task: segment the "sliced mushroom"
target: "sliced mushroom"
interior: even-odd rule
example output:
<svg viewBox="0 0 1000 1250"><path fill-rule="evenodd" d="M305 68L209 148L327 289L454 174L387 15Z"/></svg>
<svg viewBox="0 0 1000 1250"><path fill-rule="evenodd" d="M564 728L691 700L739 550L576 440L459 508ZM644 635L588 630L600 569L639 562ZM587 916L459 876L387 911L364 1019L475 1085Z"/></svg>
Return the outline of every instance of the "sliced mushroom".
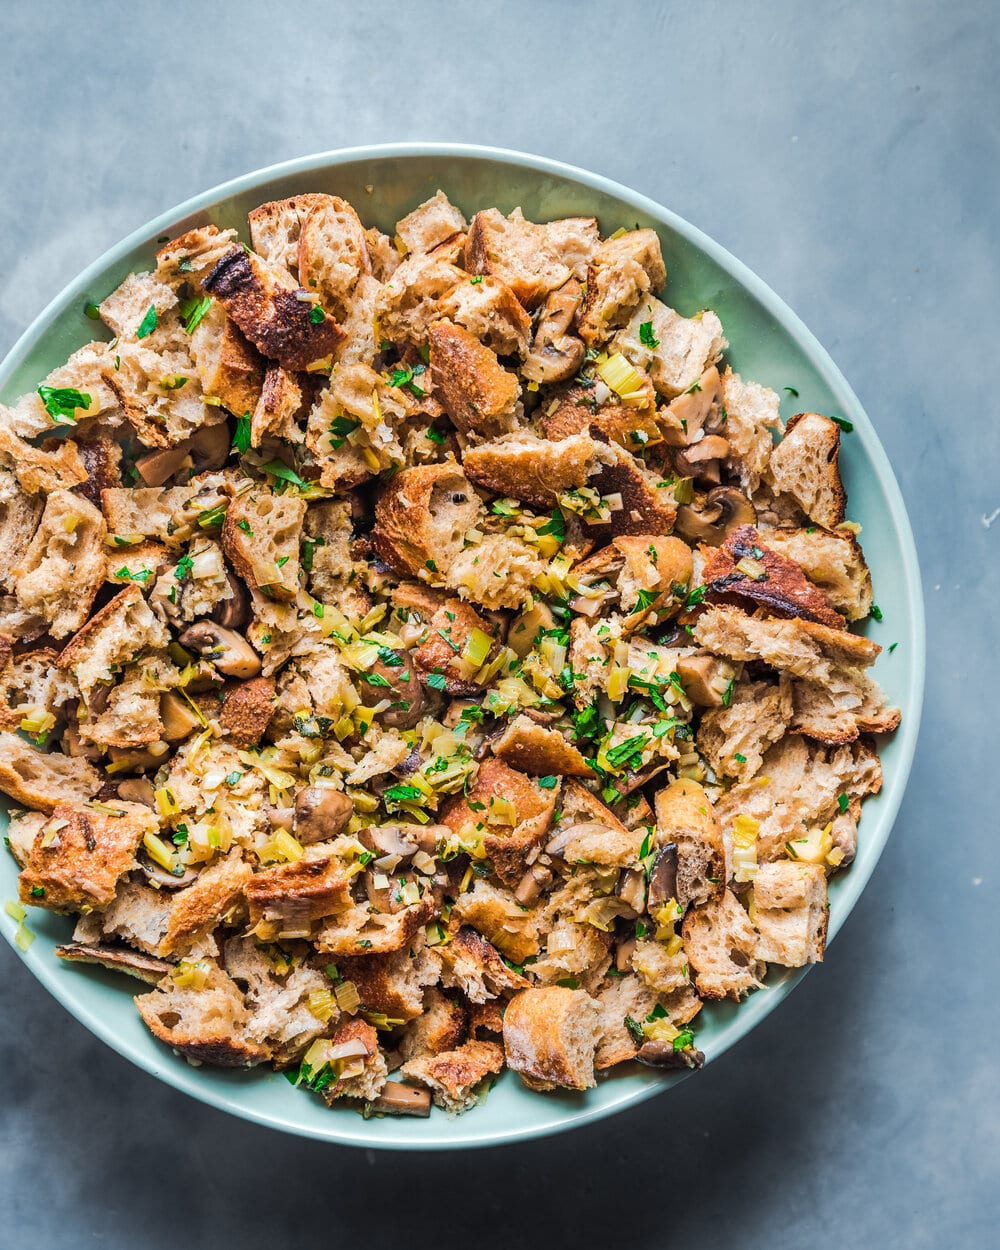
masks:
<svg viewBox="0 0 1000 1250"><path fill-rule="evenodd" d="M179 637L181 645L192 649L214 664L218 671L228 676L245 679L257 676L261 669L261 660L247 641L236 633L208 620L201 620L188 627Z"/></svg>
<svg viewBox="0 0 1000 1250"><path fill-rule="evenodd" d="M58 957L69 962L78 962L101 966L113 971L119 971L150 984L155 984L170 972L173 966L167 961L144 954L126 947L107 944L91 944L74 942L55 947L55 952Z"/></svg>
<svg viewBox="0 0 1000 1250"><path fill-rule="evenodd" d="M641 914L646 908L646 879L644 870L628 868L621 871L615 890L615 894L630 906L637 915Z"/></svg>
<svg viewBox="0 0 1000 1250"><path fill-rule="evenodd" d="M431 1108L431 1096L430 1091L394 1081L386 1081L378 1097L368 1104L373 1114L385 1114L402 1116L429 1117Z"/></svg>
<svg viewBox="0 0 1000 1250"><path fill-rule="evenodd" d="M733 487L724 486L710 490L700 505L691 504L682 506L678 509L673 531L690 542L700 542L712 546L721 546L732 531L743 525L756 523L756 511L751 501Z"/></svg>
<svg viewBox="0 0 1000 1250"><path fill-rule="evenodd" d="M726 692L736 674L735 668L728 661L707 653L677 658L676 671L690 700L696 705L702 707L718 707L724 705Z"/></svg>
<svg viewBox="0 0 1000 1250"><path fill-rule="evenodd" d="M569 825L559 831L549 842L545 848L547 855L561 856L570 842L581 836L607 834L607 826L597 821L589 821Z"/></svg>
<svg viewBox="0 0 1000 1250"><path fill-rule="evenodd" d="M647 1041L639 1049L635 1058L644 1065L665 1069L698 1069L704 1065L704 1052L691 1048L675 1049L672 1042L662 1041Z"/></svg>
<svg viewBox="0 0 1000 1250"><path fill-rule="evenodd" d="M135 468L147 487L158 487L164 484L185 466L189 461L189 449L186 441L173 447L153 451L135 461Z"/></svg>
<svg viewBox="0 0 1000 1250"><path fill-rule="evenodd" d="M540 895L541 891L551 884L553 877L552 871L543 865L537 864L529 869L519 883L514 893L514 897L520 905L525 907L530 906L536 902Z"/></svg>
<svg viewBox="0 0 1000 1250"><path fill-rule="evenodd" d="M367 706L374 706L387 698L391 704L380 716L381 723L389 728L411 729L424 713L425 700L423 686L419 679L409 652L404 649L381 648L379 657L366 673L361 674L360 687L361 701Z"/></svg>
<svg viewBox="0 0 1000 1250"><path fill-rule="evenodd" d="M118 783L117 790L119 798L125 801L136 802L151 807L155 807L154 790L152 784L147 778L130 778Z"/></svg>
<svg viewBox="0 0 1000 1250"><path fill-rule="evenodd" d="M136 858L140 869L150 883L158 887L172 890L182 888L192 884L197 878L199 874L196 870L189 868L182 868L178 873L174 873L154 863L146 857L141 851Z"/></svg>
<svg viewBox="0 0 1000 1250"><path fill-rule="evenodd" d="M615 954L615 967L618 972L625 973L631 969L631 961L636 945L636 938L632 936L618 942Z"/></svg>
<svg viewBox="0 0 1000 1250"><path fill-rule="evenodd" d="M65 754L86 759L92 762L96 762L103 756L103 748L96 744L88 742L83 739L78 725L72 721L65 726L61 738L62 749Z"/></svg>
<svg viewBox="0 0 1000 1250"><path fill-rule="evenodd" d="M268 810L267 815L268 822L272 828L290 831L294 828L295 816L295 807L285 807L283 808L272 808Z"/></svg>
<svg viewBox="0 0 1000 1250"><path fill-rule="evenodd" d="M677 897L677 881L678 849L676 843L668 843L657 850L648 884L647 907L651 914L659 908Z"/></svg>
<svg viewBox="0 0 1000 1250"><path fill-rule="evenodd" d="M301 790L296 797L294 827L297 840L303 844L327 840L336 836L346 828L353 814L353 802L349 796L331 786L312 785Z"/></svg>
<svg viewBox="0 0 1000 1250"><path fill-rule="evenodd" d="M682 476L718 483L720 479L720 462L729 454L730 446L726 439L718 435L707 435L698 441L675 451L673 457L676 472Z"/></svg>
<svg viewBox="0 0 1000 1250"><path fill-rule="evenodd" d="M580 282L573 278L548 296L541 312L531 349L522 367L523 377L539 384L547 384L567 379L576 374L585 357L585 346L581 339L568 333L582 301L582 290Z"/></svg>
<svg viewBox="0 0 1000 1250"><path fill-rule="evenodd" d="M139 771L157 767L162 764L169 751L169 744L164 740L159 740L144 747L132 748L109 748L109 755L111 762L121 766L118 771L125 771L133 769Z"/></svg>
<svg viewBox="0 0 1000 1250"><path fill-rule="evenodd" d="M228 426L224 421L209 425L204 425L193 435L185 441L193 459L195 472L200 473L221 468L225 463L230 451L230 438Z"/></svg>
<svg viewBox="0 0 1000 1250"><path fill-rule="evenodd" d="M224 628L237 630L243 629L249 624L251 617L251 602L248 590L242 580L227 568L226 575L231 592L231 596L219 602L212 614L213 621Z"/></svg>
<svg viewBox="0 0 1000 1250"><path fill-rule="evenodd" d="M167 742L174 743L182 741L203 724L203 720L199 718L193 707L175 692L165 692L160 699L160 715L163 725L162 736Z"/></svg>
<svg viewBox="0 0 1000 1250"><path fill-rule="evenodd" d="M360 832L359 840L379 856L392 856L402 860L410 859L419 850L419 843L410 835L415 831L413 827L393 824L378 826L372 826Z"/></svg>

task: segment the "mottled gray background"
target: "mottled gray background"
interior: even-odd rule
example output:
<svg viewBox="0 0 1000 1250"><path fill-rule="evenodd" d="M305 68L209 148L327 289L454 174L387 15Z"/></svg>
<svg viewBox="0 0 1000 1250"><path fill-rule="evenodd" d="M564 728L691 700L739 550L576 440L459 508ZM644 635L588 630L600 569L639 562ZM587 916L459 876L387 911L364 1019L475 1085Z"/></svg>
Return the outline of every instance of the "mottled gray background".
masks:
<svg viewBox="0 0 1000 1250"><path fill-rule="evenodd" d="M228 177L283 159L333 147L401 139L466 140L537 151L604 172L665 203L729 247L786 298L834 355L874 419L903 487L921 553L929 618L929 681L922 742L895 834L868 890L820 970L740 1046L668 1096L595 1128L525 1146L450 1156L373 1155L287 1138L200 1107L109 1053L37 986L5 945L0 946L0 1241L38 1247L270 1247L290 1244L660 1246L980 1248L996 1244L1000 1111L997 928L997 618L1000 473L996 388L1000 139L1000 20L995 0L884 0L880 3L624 3L428 0L418 4L2 2L0 17L0 350L82 265L162 209Z"/></svg>

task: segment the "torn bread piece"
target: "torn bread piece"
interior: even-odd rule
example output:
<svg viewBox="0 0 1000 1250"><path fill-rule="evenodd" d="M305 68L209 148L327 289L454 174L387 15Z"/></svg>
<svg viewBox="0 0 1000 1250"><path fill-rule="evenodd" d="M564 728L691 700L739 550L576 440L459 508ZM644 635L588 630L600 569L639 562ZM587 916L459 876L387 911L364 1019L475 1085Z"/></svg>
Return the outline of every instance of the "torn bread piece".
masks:
<svg viewBox="0 0 1000 1250"><path fill-rule="evenodd" d="M597 469L613 460L607 449L584 432L556 441L544 439L525 431L517 431L467 449L462 466L471 481L496 494L517 499L541 509L551 509L562 493L582 488Z"/></svg>
<svg viewBox="0 0 1000 1250"><path fill-rule="evenodd" d="M342 324L348 316L355 288L362 275L371 275L371 265L364 229L356 212L347 202L335 196L320 198L310 209L302 223L298 241L297 272L301 286L318 295L322 305Z"/></svg>
<svg viewBox="0 0 1000 1250"><path fill-rule="evenodd" d="M53 752L45 753L15 733L0 732L0 790L20 804L39 811L50 812L60 803L73 800L84 802L96 795L103 785L104 777L85 757Z"/></svg>
<svg viewBox="0 0 1000 1250"><path fill-rule="evenodd" d="M13 472L0 467L0 588L13 591L12 571L31 542L40 521L45 501L37 495L29 495L22 490Z"/></svg>
<svg viewBox="0 0 1000 1250"><path fill-rule="evenodd" d="M496 1043L483 1040L470 1040L454 1050L409 1060L400 1068L403 1076L427 1086L432 1090L435 1104L452 1114L460 1114L477 1104L481 1083L488 1077L500 1073L504 1062L504 1048Z"/></svg>
<svg viewBox="0 0 1000 1250"><path fill-rule="evenodd" d="M107 907L114 897L119 879L134 866L136 852L145 835L157 831L158 823L151 809L139 804L119 802L106 804L76 804L61 802L53 808L50 819L41 827L19 879L19 893L23 902L57 911L74 911Z"/></svg>
<svg viewBox="0 0 1000 1250"><path fill-rule="evenodd" d="M527 989L513 997L504 1015L503 1042L508 1066L519 1074L526 1085L534 1089L550 1089L558 1086L580 1090L595 1086L594 1059L599 1033L600 1010L596 1002L584 991L555 986Z"/></svg>
<svg viewBox="0 0 1000 1250"><path fill-rule="evenodd" d="M684 950L693 971L696 988L702 999L717 1000L728 998L737 1001L752 990L760 987L766 966L756 955L757 934L745 910L730 890L726 889L712 899L689 910L682 924Z"/></svg>
<svg viewBox="0 0 1000 1250"><path fill-rule="evenodd" d="M261 354L290 370L305 369L331 355L344 337L335 320L309 298L300 298L297 288L286 272L250 252L234 247L221 258L203 280L203 288L221 302L230 317Z"/></svg>
<svg viewBox="0 0 1000 1250"><path fill-rule="evenodd" d="M669 400L692 388L709 367L715 364L728 345L718 316L709 309L688 319L657 299L646 296L639 298L627 323L612 338L610 348L625 356L632 365L647 372L657 392Z"/></svg>
<svg viewBox="0 0 1000 1250"><path fill-rule="evenodd" d="M266 202L248 212L248 221L253 249L268 262L284 269L294 278L298 279L298 257L299 241L302 227L312 209L324 203L331 197L318 193L306 193L283 200Z"/></svg>
<svg viewBox="0 0 1000 1250"><path fill-rule="evenodd" d="M427 253L466 230L467 222L458 208L452 204L445 193L439 189L433 196L423 202L396 223L396 235L405 253Z"/></svg>
<svg viewBox="0 0 1000 1250"><path fill-rule="evenodd" d="M483 510L481 502L459 465L451 461L406 469L392 477L382 490L376 502L374 540L378 555L402 575L439 583L463 547L466 533L475 526Z"/></svg>
<svg viewBox="0 0 1000 1250"><path fill-rule="evenodd" d="M464 328L486 347L500 356L527 356L531 326L531 319L512 291L498 278L486 274L477 280L464 276L438 300L437 309L440 319Z"/></svg>
<svg viewBox="0 0 1000 1250"><path fill-rule="evenodd" d="M549 292L563 286L573 275L583 279L588 264L598 248L600 240L596 220L592 218L567 218L541 224L527 221L519 208L504 217L496 208L477 212L470 226L464 252L464 265L471 274L490 274L502 280L528 310L537 307Z"/></svg>
<svg viewBox="0 0 1000 1250"><path fill-rule="evenodd" d="M132 585L124 589L92 617L64 648L59 657L59 666L72 671L86 699L98 683L105 683L123 663L134 661L142 652L164 647L168 644L169 634L165 625L151 610L138 586Z"/></svg>
<svg viewBox="0 0 1000 1250"><path fill-rule="evenodd" d="M760 531L763 541L774 551L795 561L809 580L824 591L835 610L851 622L863 619L870 613L872 602L872 587L871 576L861 548L854 534L845 529L827 530L817 525L801 528L767 528Z"/></svg>
<svg viewBox="0 0 1000 1250"><path fill-rule="evenodd" d="M846 508L846 495L838 466L841 438L840 426L828 417L813 413L800 413L791 418L785 428L784 436L771 453L767 481L777 497L790 499L806 518L831 530L844 521Z"/></svg>
<svg viewBox="0 0 1000 1250"><path fill-rule="evenodd" d="M243 493L232 500L227 511L221 537L223 550L233 566L251 588L277 600L289 601L295 598L299 582L301 529L306 512L306 503L300 498L289 495L275 495L261 486Z"/></svg>
<svg viewBox="0 0 1000 1250"><path fill-rule="evenodd" d="M754 878L751 914L758 934L755 952L756 958L785 967L798 967L823 960L828 922L827 875L823 865L782 861L760 865Z"/></svg>
<svg viewBox="0 0 1000 1250"><path fill-rule="evenodd" d="M192 332L190 338L190 349L204 395L218 399L225 409L238 417L254 412L260 400L264 379L264 360L224 311L220 303L213 301Z"/></svg>
<svg viewBox="0 0 1000 1250"><path fill-rule="evenodd" d="M543 776L553 775L557 776L590 777L594 775L592 769L578 749L557 730L539 724L526 715L522 714L516 717L492 744L493 754L514 769L530 775Z"/></svg>
<svg viewBox="0 0 1000 1250"><path fill-rule="evenodd" d="M520 387L516 376L502 367L495 353L461 326L442 321L431 326L428 335L430 347L430 371L435 393L457 429L463 434L492 437L511 431L516 424Z"/></svg>
<svg viewBox="0 0 1000 1250"><path fill-rule="evenodd" d="M105 540L107 532L104 518L100 511L82 497L67 491L56 491L49 494L38 528L11 575L16 584L17 600L26 611L40 615L49 622L49 634L60 640L80 628L87 618L106 573Z"/></svg>
<svg viewBox="0 0 1000 1250"><path fill-rule="evenodd" d="M655 295L664 285L666 277L659 238L652 229L635 229L605 240L596 249L588 267L586 295L578 317L578 330L585 342L591 346L605 342L615 330L624 325L647 292Z"/></svg>

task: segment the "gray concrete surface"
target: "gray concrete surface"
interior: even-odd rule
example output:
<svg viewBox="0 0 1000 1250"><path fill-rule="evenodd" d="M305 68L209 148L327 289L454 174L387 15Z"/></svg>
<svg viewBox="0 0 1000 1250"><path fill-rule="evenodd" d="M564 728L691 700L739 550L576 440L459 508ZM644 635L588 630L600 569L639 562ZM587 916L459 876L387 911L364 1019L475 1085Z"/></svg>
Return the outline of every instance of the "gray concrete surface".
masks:
<svg viewBox="0 0 1000 1250"><path fill-rule="evenodd" d="M783 294L832 352L873 416L903 486L921 551L929 617L930 672L922 744L895 834L867 892L820 971L738 1048L667 1097L590 1130L522 1147L446 1157L367 1155L282 1137L202 1108L137 1071L93 1040L0 947L0 1241L9 1246L145 1248L330 1244L643 1246L956 1248L997 1245L1000 1094L998 1077L997 664L1000 522L1000 438L993 364L996 360L1000 198L1000 20L993 0L887 0L882 4L497 2L207 4L7 3L0 10L0 350L82 264L159 210L241 171L327 147L393 139L457 139L535 150L602 171L661 200L723 242Z"/></svg>

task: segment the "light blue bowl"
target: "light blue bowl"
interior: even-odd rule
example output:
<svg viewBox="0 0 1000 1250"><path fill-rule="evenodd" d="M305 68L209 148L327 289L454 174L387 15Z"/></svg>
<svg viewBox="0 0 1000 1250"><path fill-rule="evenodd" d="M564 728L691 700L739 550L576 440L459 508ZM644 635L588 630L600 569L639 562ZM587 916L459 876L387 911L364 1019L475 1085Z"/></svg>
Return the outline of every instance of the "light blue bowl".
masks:
<svg viewBox="0 0 1000 1250"><path fill-rule="evenodd" d="M844 436L841 465L849 496L849 516L864 525L863 542L873 575L876 597L893 628L868 627L878 642L899 642L895 653L881 656L874 673L903 715L900 731L883 747L884 787L865 804L856 861L831 883L830 938L838 932L874 870L900 805L917 741L925 668L925 639L920 577L911 529L896 480L872 425L840 371L805 326L763 282L724 249L667 209L603 177L539 157L468 145L404 144L344 150L296 160L238 178L170 210L117 245L70 282L22 336L0 367L0 396L9 403L95 334L95 323L82 315L85 301L101 299L131 271L151 268L157 239L208 221L245 230L247 211L261 202L307 191L335 193L353 202L364 221L391 232L396 220L441 187L470 216L478 207L521 208L529 219L544 220L567 215L597 215L604 233L637 223L658 230L668 271L667 300L686 315L708 306L718 312L732 346L728 354L735 370L780 392L794 386L801 397L783 400L784 417L804 409L839 415L854 423L854 432ZM510 1142L582 1125L666 1091L682 1078L632 1066L614 1071L586 1094L531 1094L508 1072L482 1106L455 1120L436 1110L428 1120L365 1119L348 1109L332 1110L271 1072L235 1072L191 1067L147 1033L130 999L135 984L100 970L63 964L52 951L71 931L72 921L35 910L28 919L38 938L22 958L42 984L85 1026L132 1062L197 1099L252 1121L321 1140L375 1147L434 1149ZM707 1005L698 1018L698 1043L710 1062L745 1035L791 991L805 971L777 972L744 1004ZM17 898L16 867L8 855L0 856L0 899ZM10 941L15 923L3 914L0 927Z"/></svg>

